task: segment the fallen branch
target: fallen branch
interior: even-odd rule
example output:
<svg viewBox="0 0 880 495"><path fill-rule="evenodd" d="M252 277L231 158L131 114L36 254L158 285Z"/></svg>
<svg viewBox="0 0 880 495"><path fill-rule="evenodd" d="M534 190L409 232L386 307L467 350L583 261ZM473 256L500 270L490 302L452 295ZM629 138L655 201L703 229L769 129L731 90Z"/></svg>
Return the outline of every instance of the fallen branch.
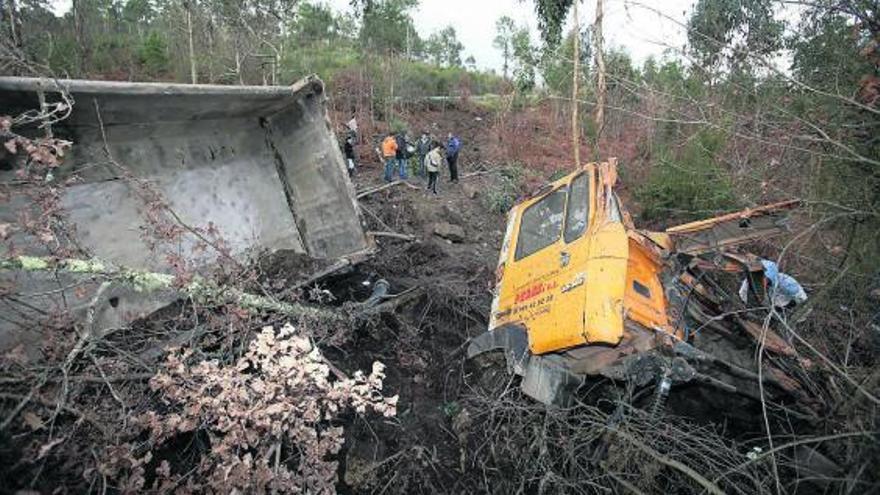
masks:
<svg viewBox="0 0 880 495"><path fill-rule="evenodd" d="M404 180L398 180L383 185L370 188L357 192L356 199L360 199L380 191L388 189L394 186L401 185L405 185L410 188L416 190L422 189Z"/></svg>
<svg viewBox="0 0 880 495"><path fill-rule="evenodd" d="M372 247L365 250L354 253L346 257L340 259L331 265L318 271L299 281L287 288L278 295L278 299L287 299L297 291L330 276L350 272L353 267L372 257L375 251Z"/></svg>
<svg viewBox="0 0 880 495"><path fill-rule="evenodd" d="M621 477L615 474L613 471L603 464L602 466L605 470L605 474L606 474L622 486L627 489L631 492L637 495L644 495L644 493L631 483L627 481Z"/></svg>
<svg viewBox="0 0 880 495"><path fill-rule="evenodd" d="M326 277L346 269L349 269L354 264L348 259L343 258L330 266L311 275L307 278L292 285L279 294L279 297L284 298L288 298L295 294L298 290L317 282Z"/></svg>
<svg viewBox="0 0 880 495"><path fill-rule="evenodd" d="M336 312L300 304L283 302L273 298L252 294L233 287L221 286L210 280L197 276L181 287L176 285L175 277L169 274L141 271L123 267L113 267L96 260L66 259L57 259L46 257L19 256L0 260L0 270L21 270L29 272L56 271L102 277L106 280L123 284L132 287L135 291L147 293L163 290L174 290L196 301L206 305L236 304L246 310L254 313L265 311L298 318L310 318L341 322L346 319Z"/></svg>
<svg viewBox="0 0 880 495"><path fill-rule="evenodd" d="M89 423L97 429L106 437L110 437L111 435L107 428L97 420L91 416L83 412L78 409L68 405L61 405L60 409L72 414ZM28 399L47 408L56 408L59 403L54 402L41 398L37 398L35 399L17 394L5 393L0 393L0 399L25 401L23 400Z"/></svg>
<svg viewBox="0 0 880 495"><path fill-rule="evenodd" d="M831 369L847 381L861 394L876 405L880 405L880 399L867 389L860 383L854 379L845 371L839 367L809 342L798 334L788 323L788 322L773 311L774 315L779 322L783 325L790 334L817 356Z"/></svg>
<svg viewBox="0 0 880 495"><path fill-rule="evenodd" d="M477 176L493 174L501 171L501 169L494 169L492 170L487 170L477 171L463 174L459 177L462 179L469 178Z"/></svg>
<svg viewBox="0 0 880 495"><path fill-rule="evenodd" d="M0 430L5 430L30 401L39 388L45 383L46 379L45 380L46 375L44 373L36 385L31 388L27 395L14 397L14 399L19 401L16 406L0 425ZM13 399L13 396L8 398Z"/></svg>
<svg viewBox="0 0 880 495"><path fill-rule="evenodd" d="M156 373L131 373L133 374L113 375L104 377L88 375L83 375L71 376L67 378L69 382L95 383L135 381L143 381L148 380L153 377ZM34 379L30 376L23 376L19 377L6 377L0 378L0 384L12 384L28 382ZM47 382L57 382L63 380L63 377L51 377L46 379Z"/></svg>
<svg viewBox="0 0 880 495"><path fill-rule="evenodd" d="M418 239L416 236L411 235L385 231L369 231L367 235L371 235L375 237L384 237L397 239L407 241L414 241Z"/></svg>
<svg viewBox="0 0 880 495"><path fill-rule="evenodd" d="M799 439L785 444L776 446L768 451L759 454L724 472L714 480L716 482L729 474L740 471L747 466L763 459L778 452L801 445L809 444L855 437L862 437L870 441L879 432L873 431L859 431L857 432L848 432L817 437Z"/></svg>
<svg viewBox="0 0 880 495"><path fill-rule="evenodd" d="M363 315L369 315L392 312L399 306L408 302L422 295L424 292L423 288L417 286L406 290L398 294L386 296L385 301L381 303L363 310L360 314Z"/></svg>
<svg viewBox="0 0 880 495"><path fill-rule="evenodd" d="M715 484L688 466L674 459L668 457L655 450L636 438L620 430L612 430L614 434L622 438L637 448L657 461L684 474L696 482L709 493L715 495L723 495L724 492Z"/></svg>
<svg viewBox="0 0 880 495"><path fill-rule="evenodd" d="M375 220L383 227L389 230L393 229L386 223L375 213L364 204L360 204L360 209L371 216Z"/></svg>

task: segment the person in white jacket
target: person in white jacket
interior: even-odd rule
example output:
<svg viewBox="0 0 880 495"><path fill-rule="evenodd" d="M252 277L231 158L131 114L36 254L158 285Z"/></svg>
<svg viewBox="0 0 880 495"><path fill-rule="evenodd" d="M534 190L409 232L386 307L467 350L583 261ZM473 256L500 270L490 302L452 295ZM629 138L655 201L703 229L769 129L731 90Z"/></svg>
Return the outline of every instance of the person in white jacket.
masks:
<svg viewBox="0 0 880 495"><path fill-rule="evenodd" d="M440 167L444 161L443 150L442 146L437 142L432 143L431 150L426 157L425 164L428 175L428 182L427 189L437 195L437 180L439 173Z"/></svg>

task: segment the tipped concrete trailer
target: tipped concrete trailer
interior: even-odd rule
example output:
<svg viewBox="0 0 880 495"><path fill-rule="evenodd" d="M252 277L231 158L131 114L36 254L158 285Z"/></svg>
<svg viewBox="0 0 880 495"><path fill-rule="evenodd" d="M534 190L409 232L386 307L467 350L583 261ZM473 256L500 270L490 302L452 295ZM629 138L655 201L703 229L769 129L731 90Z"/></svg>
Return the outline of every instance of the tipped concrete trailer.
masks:
<svg viewBox="0 0 880 495"><path fill-rule="evenodd" d="M194 85L0 77L0 115L19 115L59 101L63 90L73 102L71 115L51 126L54 137L73 142L71 153L47 180L50 184L65 184L60 197L75 244L91 258L117 266L160 273L172 273L168 258L149 246L143 230L148 228L144 213L150 208L137 186L144 183L159 194L183 224L216 232L232 255L241 259L260 251L289 250L314 257L336 259L369 249L353 190L327 116L323 83L313 76L286 87ZM62 298L69 292L55 274L5 270L0 279L25 297L13 308L7 300L1 304L3 340L62 304L87 304L89 297ZM20 222L20 213L33 208L33 201L17 183L14 159L0 155L0 181L4 193L0 202L0 224ZM117 318L106 318L108 324L124 321L167 303L169 298L121 297L113 290L104 298L115 303L104 312L118 312ZM39 256L49 254L42 240L18 231L0 245L0 256L20 255ZM195 236L182 236L176 251L196 267L210 266L217 258L216 250L204 249ZM44 130L24 127L13 130L29 137L42 137Z"/></svg>

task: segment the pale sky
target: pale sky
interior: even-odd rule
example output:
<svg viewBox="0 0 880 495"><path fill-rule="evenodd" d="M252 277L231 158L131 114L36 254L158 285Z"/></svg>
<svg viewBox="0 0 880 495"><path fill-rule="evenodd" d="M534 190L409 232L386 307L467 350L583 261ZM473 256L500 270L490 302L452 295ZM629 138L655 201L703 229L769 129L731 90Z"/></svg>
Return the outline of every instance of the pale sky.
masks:
<svg viewBox="0 0 880 495"><path fill-rule="evenodd" d="M519 25L529 25L537 42L538 36L533 2L529 0L421 0L419 7L413 13L414 21L421 36L426 38L433 32L450 25L454 27L465 48L462 60L473 55L480 69L494 69L500 72L502 65L502 55L492 46L497 18L505 15L510 16ZM624 47L638 65L651 55L659 57L669 45L680 49L686 41L685 30L679 23L683 25L696 0L606 0L604 30L607 47ZM585 0L580 5L580 17L582 25L592 23L595 15L595 1ZM320 0L339 11L350 11L349 0ZM52 0L58 14L70 9L71 0Z"/></svg>
<svg viewBox="0 0 880 495"><path fill-rule="evenodd" d="M425 37L449 25L455 27L458 36L465 48L462 59L473 54L479 68L500 71L503 64L500 52L492 46L497 19L504 15L511 17L519 25L528 25L538 41L537 22L534 12L534 3L530 0L422 0L413 14L414 21L421 36ZM687 42L684 28L675 22L684 24L696 0L606 0L603 28L605 33L606 47L616 46L626 48L636 63L642 63L649 55L661 56L668 44L680 48ZM584 0L579 6L580 24L591 24L595 15L595 0ZM350 10L349 0L324 0L328 4L340 11Z"/></svg>

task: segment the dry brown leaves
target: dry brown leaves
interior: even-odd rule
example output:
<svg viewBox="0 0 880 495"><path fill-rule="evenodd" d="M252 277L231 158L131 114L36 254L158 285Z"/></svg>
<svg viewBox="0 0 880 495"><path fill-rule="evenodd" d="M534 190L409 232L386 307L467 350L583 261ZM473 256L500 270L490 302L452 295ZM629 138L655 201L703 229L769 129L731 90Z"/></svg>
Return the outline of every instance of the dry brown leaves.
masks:
<svg viewBox="0 0 880 495"><path fill-rule="evenodd" d="M134 446L127 443L108 449L99 470L107 477L119 480L122 491L139 491L197 493L273 492L284 493L334 493L338 464L333 458L343 445L343 429L337 425L340 414L351 408L360 414L374 412L390 417L396 414L397 396L385 397L382 393L384 366L377 361L369 374L358 371L352 378L331 376L331 368L317 347L294 327L287 325L277 332L271 327L264 328L251 343L246 353L236 362L224 366L216 360L205 360L191 365L192 350L181 350L170 353L162 369L150 382L151 389L160 395L162 405L135 418L136 430L148 434L151 451L139 456L133 454ZM183 435L197 432L207 436L209 445L193 466L180 466L165 459L153 463L153 457Z"/></svg>

